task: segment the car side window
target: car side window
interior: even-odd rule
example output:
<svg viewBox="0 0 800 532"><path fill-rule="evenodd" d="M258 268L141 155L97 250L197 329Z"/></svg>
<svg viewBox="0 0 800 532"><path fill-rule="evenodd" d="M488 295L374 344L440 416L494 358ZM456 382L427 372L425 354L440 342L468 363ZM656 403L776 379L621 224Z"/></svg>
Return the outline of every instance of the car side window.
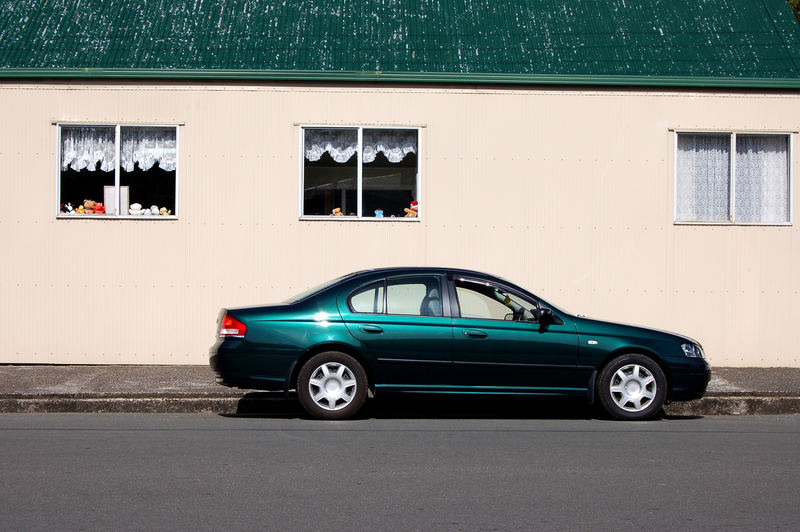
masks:
<svg viewBox="0 0 800 532"><path fill-rule="evenodd" d="M434 276L415 276L411 277L388 279L387 284L387 313L397 315L428 316L443 316L443 307L440 282L439 278Z"/></svg>
<svg viewBox="0 0 800 532"><path fill-rule="evenodd" d="M349 297L349 305L352 311L358 313L363 313L382 314L384 311L384 280L371 284L356 291Z"/></svg>
<svg viewBox="0 0 800 532"><path fill-rule="evenodd" d="M461 313L460 317L512 321L536 321L533 312L537 305L491 284L463 279L457 279L454 283Z"/></svg>

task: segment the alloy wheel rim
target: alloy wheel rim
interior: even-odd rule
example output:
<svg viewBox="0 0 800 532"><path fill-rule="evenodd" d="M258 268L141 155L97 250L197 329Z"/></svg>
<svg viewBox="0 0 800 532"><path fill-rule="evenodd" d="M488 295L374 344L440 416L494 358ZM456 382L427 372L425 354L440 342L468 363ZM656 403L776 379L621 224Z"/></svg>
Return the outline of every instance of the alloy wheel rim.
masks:
<svg viewBox="0 0 800 532"><path fill-rule="evenodd" d="M641 412L650 406L654 400L657 392L657 385L655 377L647 368L638 364L629 364L618 369L614 374L611 380L609 389L613 401L622 409L629 412Z"/></svg>
<svg viewBox="0 0 800 532"><path fill-rule="evenodd" d="M319 366L311 374L308 387L310 395L315 404L323 409L331 411L339 410L350 404L355 397L357 389L357 385L355 377L348 367L342 364L334 362L329 362Z"/></svg>

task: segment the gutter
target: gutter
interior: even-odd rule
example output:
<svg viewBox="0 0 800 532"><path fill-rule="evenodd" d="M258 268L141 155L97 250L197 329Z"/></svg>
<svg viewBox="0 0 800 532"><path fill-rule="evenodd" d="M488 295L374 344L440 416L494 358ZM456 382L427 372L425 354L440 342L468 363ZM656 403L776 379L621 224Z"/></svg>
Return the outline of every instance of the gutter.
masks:
<svg viewBox="0 0 800 532"><path fill-rule="evenodd" d="M349 71L258 70L138 69L112 68L1 68L0 79L112 79L165 80L210 80L360 82L477 84L605 86L738 88L781 89L800 89L800 78L740 78L675 76L617 75L525 74L503 73L440 73L418 72Z"/></svg>

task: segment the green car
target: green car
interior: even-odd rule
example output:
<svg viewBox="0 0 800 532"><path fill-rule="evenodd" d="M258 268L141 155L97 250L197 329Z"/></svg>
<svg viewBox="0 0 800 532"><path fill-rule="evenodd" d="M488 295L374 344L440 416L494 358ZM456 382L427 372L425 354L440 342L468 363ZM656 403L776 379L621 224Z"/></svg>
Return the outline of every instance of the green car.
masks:
<svg viewBox="0 0 800 532"><path fill-rule="evenodd" d="M357 414L370 392L377 397L389 393L525 395L541 396L584 397L590 403L598 401L612 417L628 420L648 419L658 415L665 402L702 398L711 375L700 344L684 336L644 328L599 321L569 314L502 278L473 271L445 268L389 268L355 272L314 288L282 304L256 307L221 309L218 324L218 340L210 350L210 362L219 383L227 386L266 390L295 390L309 416L324 419L345 419Z"/></svg>

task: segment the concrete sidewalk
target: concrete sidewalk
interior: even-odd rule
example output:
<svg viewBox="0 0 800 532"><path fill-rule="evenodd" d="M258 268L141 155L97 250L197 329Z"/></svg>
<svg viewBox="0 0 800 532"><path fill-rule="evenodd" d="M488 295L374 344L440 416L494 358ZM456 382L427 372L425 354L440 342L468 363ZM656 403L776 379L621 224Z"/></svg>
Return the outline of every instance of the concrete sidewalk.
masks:
<svg viewBox="0 0 800 532"><path fill-rule="evenodd" d="M272 410L277 403L293 412L296 408L296 401L286 400L282 394L269 394L224 387L215 383L213 371L207 366L29 365L0 365L0 412L168 412L232 414L246 412L251 413ZM800 414L800 368L714 368L706 396L702 400L669 404L664 409L668 415L761 414Z"/></svg>

